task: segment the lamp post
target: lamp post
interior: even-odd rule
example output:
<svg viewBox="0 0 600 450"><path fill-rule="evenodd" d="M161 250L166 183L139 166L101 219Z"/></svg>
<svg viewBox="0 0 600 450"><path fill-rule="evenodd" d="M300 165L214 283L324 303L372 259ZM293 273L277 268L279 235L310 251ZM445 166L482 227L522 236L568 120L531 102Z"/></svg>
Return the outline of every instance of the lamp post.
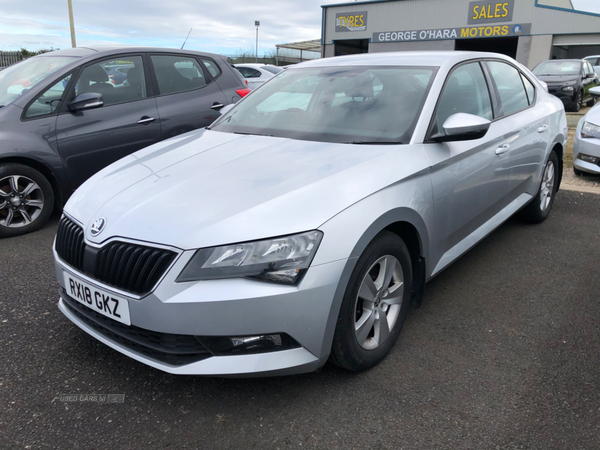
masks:
<svg viewBox="0 0 600 450"><path fill-rule="evenodd" d="M68 0L68 5L69 17L70 25L71 39L72 47L75 48L76 46L76 41L73 16L72 0Z"/></svg>
<svg viewBox="0 0 600 450"><path fill-rule="evenodd" d="M260 21L255 21L256 31L256 39L255 58L255 63L258 63L258 38L260 23Z"/></svg>

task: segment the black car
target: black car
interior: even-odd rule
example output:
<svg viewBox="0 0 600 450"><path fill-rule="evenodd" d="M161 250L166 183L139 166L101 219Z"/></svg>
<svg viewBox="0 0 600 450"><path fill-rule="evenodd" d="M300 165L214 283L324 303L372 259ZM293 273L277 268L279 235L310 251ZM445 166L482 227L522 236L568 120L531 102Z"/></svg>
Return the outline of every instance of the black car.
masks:
<svg viewBox="0 0 600 450"><path fill-rule="evenodd" d="M587 61L578 59L547 60L537 65L533 70L534 74L548 85L548 91L562 100L566 109L576 112L580 110L584 102L589 106L593 106L597 100L588 92L590 88L598 86L599 82L598 77L593 68Z"/></svg>
<svg viewBox="0 0 600 450"><path fill-rule="evenodd" d="M211 124L219 115L219 108L237 101L249 92L242 76L219 55L189 51L154 48L92 47L63 50L42 54L5 69L0 74L0 238L27 233L41 227L56 207L60 208L76 188L94 173L122 157L154 143ZM114 67L127 67L122 83L112 83L109 74Z"/></svg>

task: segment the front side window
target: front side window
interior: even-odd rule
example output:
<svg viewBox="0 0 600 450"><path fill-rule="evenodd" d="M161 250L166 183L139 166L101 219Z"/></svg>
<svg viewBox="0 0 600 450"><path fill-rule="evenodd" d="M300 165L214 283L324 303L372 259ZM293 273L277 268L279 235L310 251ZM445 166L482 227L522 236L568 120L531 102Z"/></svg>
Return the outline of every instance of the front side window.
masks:
<svg viewBox="0 0 600 450"><path fill-rule="evenodd" d="M487 63L494 81L501 101L502 115L508 115L529 107L529 102L520 73L516 68L505 63L496 61L488 61Z"/></svg>
<svg viewBox="0 0 600 450"><path fill-rule="evenodd" d="M431 134L437 136L445 136L443 125L451 115L459 113L466 113L475 115L489 120L493 119L492 107L488 87L479 62L461 65L452 72L447 81L439 101L436 116Z"/></svg>
<svg viewBox="0 0 600 450"><path fill-rule="evenodd" d="M60 105L66 87L71 78L72 74L70 74L55 84L38 96L28 107L25 113L25 118L33 118L48 115L54 113Z"/></svg>
<svg viewBox="0 0 600 450"><path fill-rule="evenodd" d="M161 95L173 94L198 89L208 84L203 71L196 58L185 56L159 55L152 55L151 57L158 83L159 91Z"/></svg>
<svg viewBox="0 0 600 450"><path fill-rule="evenodd" d="M85 68L77 81L75 88L75 96L84 93L97 93L102 95L104 106L109 106L115 104L138 100L146 97L146 84L144 74L143 62L141 56L127 56L116 59L106 60L95 63Z"/></svg>
<svg viewBox="0 0 600 450"><path fill-rule="evenodd" d="M36 56L20 62L0 71L0 106L4 106L12 102L38 84L53 76L55 72L70 63L77 61L78 58L70 57L48 56Z"/></svg>
<svg viewBox="0 0 600 450"><path fill-rule="evenodd" d="M325 68L292 69L281 72L216 122L210 129L226 132L284 137L294 139L329 142L362 144L371 143L408 143L437 68L427 67L329 67Z"/></svg>

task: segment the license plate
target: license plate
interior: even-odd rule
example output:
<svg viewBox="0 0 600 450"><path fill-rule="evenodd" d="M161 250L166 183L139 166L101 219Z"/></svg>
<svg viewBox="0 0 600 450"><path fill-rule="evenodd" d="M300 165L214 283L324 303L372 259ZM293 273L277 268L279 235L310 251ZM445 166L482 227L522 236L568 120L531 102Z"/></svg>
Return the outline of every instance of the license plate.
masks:
<svg viewBox="0 0 600 450"><path fill-rule="evenodd" d="M129 310L128 300L102 289L96 287L73 276L64 271L64 277L67 294L75 300L96 312L127 325L131 325Z"/></svg>

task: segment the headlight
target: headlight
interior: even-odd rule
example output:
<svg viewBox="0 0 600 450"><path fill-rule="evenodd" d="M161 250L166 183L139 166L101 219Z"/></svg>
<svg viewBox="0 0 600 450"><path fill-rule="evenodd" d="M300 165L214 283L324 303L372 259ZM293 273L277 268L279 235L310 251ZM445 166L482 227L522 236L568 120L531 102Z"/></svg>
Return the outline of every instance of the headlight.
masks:
<svg viewBox="0 0 600 450"><path fill-rule="evenodd" d="M600 139L600 126L592 124L586 121L586 123L585 121L581 130L581 137L584 138L596 138Z"/></svg>
<svg viewBox="0 0 600 450"><path fill-rule="evenodd" d="M565 86L567 87L562 87L562 89L560 90L567 92L572 92L574 90L573 86Z"/></svg>
<svg viewBox="0 0 600 450"><path fill-rule="evenodd" d="M312 231L300 234L263 240L203 249L197 251L178 277L177 282L248 277L274 282L293 285L298 283L304 273L311 263L323 235L320 231Z"/></svg>
<svg viewBox="0 0 600 450"><path fill-rule="evenodd" d="M577 82L577 80L572 80L564 82L563 81L562 86L572 86L576 84Z"/></svg>

